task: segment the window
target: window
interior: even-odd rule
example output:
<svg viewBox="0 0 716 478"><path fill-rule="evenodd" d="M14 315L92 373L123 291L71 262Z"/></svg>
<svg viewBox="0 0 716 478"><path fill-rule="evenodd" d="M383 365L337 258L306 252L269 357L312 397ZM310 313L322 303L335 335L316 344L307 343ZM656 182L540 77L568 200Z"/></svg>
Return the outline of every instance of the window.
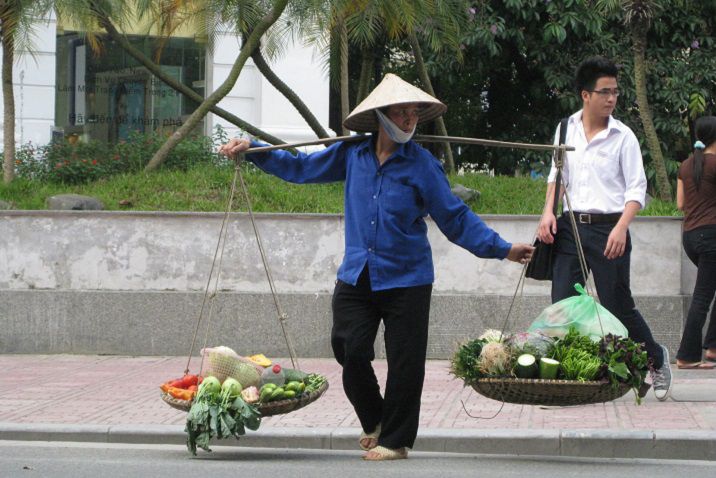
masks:
<svg viewBox="0 0 716 478"><path fill-rule="evenodd" d="M78 32L64 31L57 35L57 89L55 111L55 123L67 135L75 134L90 139L114 142L127 139L132 132L148 132L169 133L177 129L198 105L162 82L115 43L107 38L103 41L104 50L96 55L85 42L82 34ZM174 37L167 40L162 48L159 65L165 73L191 88L203 97L205 74L205 46L191 38ZM151 59L155 59L159 42L155 37L143 36L129 36L130 43Z"/></svg>

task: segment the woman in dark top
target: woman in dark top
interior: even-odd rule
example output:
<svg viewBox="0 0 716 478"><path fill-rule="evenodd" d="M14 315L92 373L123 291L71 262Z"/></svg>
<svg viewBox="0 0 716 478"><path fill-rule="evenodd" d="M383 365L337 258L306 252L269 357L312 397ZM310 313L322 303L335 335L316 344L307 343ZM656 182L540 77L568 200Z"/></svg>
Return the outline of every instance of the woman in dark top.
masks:
<svg viewBox="0 0 716 478"><path fill-rule="evenodd" d="M702 340L702 330L707 317L708 311L716 292L716 116L708 116L697 119L695 127L696 139L692 156L683 162L679 170L677 184L677 207L684 211L683 236L683 247L688 257L698 268L696 283L681 342L677 355L677 364L678 368L697 369L713 369L716 365L716 307L712 310L706 335Z"/></svg>

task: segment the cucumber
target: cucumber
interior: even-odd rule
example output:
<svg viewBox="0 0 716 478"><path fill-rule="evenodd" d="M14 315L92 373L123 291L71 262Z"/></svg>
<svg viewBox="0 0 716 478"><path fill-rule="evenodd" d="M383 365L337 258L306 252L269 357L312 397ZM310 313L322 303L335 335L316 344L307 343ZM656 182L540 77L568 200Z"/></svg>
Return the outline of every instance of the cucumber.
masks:
<svg viewBox="0 0 716 478"><path fill-rule="evenodd" d="M308 374L299 370L295 369L283 368L284 375L286 383L294 381L303 382L308 375Z"/></svg>
<svg viewBox="0 0 716 478"><path fill-rule="evenodd" d="M535 378L539 373L539 367L536 360L535 356L531 354L523 354L518 357L516 366L515 367L515 375L519 378Z"/></svg>
<svg viewBox="0 0 716 478"><path fill-rule="evenodd" d="M271 393L269 397L268 401L272 401L279 400L283 399L285 391L283 387L276 387Z"/></svg>
<svg viewBox="0 0 716 478"><path fill-rule="evenodd" d="M556 360L548 358L543 358L540 360L539 371L540 378L545 379L556 379L559 370L560 362Z"/></svg>

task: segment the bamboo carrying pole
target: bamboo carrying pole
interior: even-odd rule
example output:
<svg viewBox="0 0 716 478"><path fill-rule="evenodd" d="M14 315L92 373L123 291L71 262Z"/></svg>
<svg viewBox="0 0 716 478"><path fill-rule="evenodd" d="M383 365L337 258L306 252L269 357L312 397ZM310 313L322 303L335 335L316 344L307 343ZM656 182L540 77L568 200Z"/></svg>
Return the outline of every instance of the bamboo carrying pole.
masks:
<svg viewBox="0 0 716 478"><path fill-rule="evenodd" d="M241 174L239 166L245 154L271 151L281 149L287 149L304 146L333 143L342 141L349 142L364 140L370 136L364 135L352 135L328 138L294 143L250 148L236 155L237 162L231 194L225 215L225 222L231 209L231 205L236 187L236 178L240 179L243 193L249 207L248 211L261 256L263 265L265 270L278 315L280 325L289 350L290 357L294 368L298 368L297 359L292 342L285 327L285 323L288 317L283 311L280 304L261 239L255 220L247 190ZM418 135L412 139L418 142L444 142L481 145L495 147L527 149L546 151L560 150L562 154L566 151L574 151L574 147L563 145L549 145L509 142L472 138L431 135ZM201 312L197 324L197 331L202 318ZM221 247L221 254L223 257L223 250L224 240ZM222 233L225 227L222 223ZM191 350L188 358L191 360ZM187 363L187 372L189 369L189 363ZM193 351L194 339L191 346ZM208 322L207 324L207 338L208 336ZM219 249L219 244L217 244L217 252ZM214 269L214 264L212 264L212 272ZM524 268L522 274L524 278ZM557 162L561 165L561 161Z"/></svg>
<svg viewBox="0 0 716 478"><path fill-rule="evenodd" d="M507 142L475 138L429 135L416 135L412 139L417 142L444 142L480 145L494 147L525 149L544 151L551 151L562 149L565 151L575 151L573 146L545 144L536 144L513 142ZM369 135L351 135L337 137L320 139L295 143L266 146L251 148L242 153L247 154L272 151L279 149L285 149L311 145L328 144L341 141L346 142L358 141L367 139Z"/></svg>

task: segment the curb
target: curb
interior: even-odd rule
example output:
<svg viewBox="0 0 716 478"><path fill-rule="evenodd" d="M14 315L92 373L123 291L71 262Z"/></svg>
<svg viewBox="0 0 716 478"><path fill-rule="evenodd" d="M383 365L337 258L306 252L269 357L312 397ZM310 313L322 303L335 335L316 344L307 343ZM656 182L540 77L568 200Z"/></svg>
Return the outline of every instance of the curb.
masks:
<svg viewBox="0 0 716 478"><path fill-rule="evenodd" d="M477 454L615 458L698 460L716 461L716 431L682 430L637 430L633 431L592 429L518 430L463 430L433 428L420 431L416 443L415 451ZM105 425L31 424L0 422L0 440L27 441L54 441L137 444L185 444L186 436L181 425ZM244 446L249 447L342 450L357 450L356 440L360 432L359 428L268 428L251 433L237 441L222 442L221 446Z"/></svg>

